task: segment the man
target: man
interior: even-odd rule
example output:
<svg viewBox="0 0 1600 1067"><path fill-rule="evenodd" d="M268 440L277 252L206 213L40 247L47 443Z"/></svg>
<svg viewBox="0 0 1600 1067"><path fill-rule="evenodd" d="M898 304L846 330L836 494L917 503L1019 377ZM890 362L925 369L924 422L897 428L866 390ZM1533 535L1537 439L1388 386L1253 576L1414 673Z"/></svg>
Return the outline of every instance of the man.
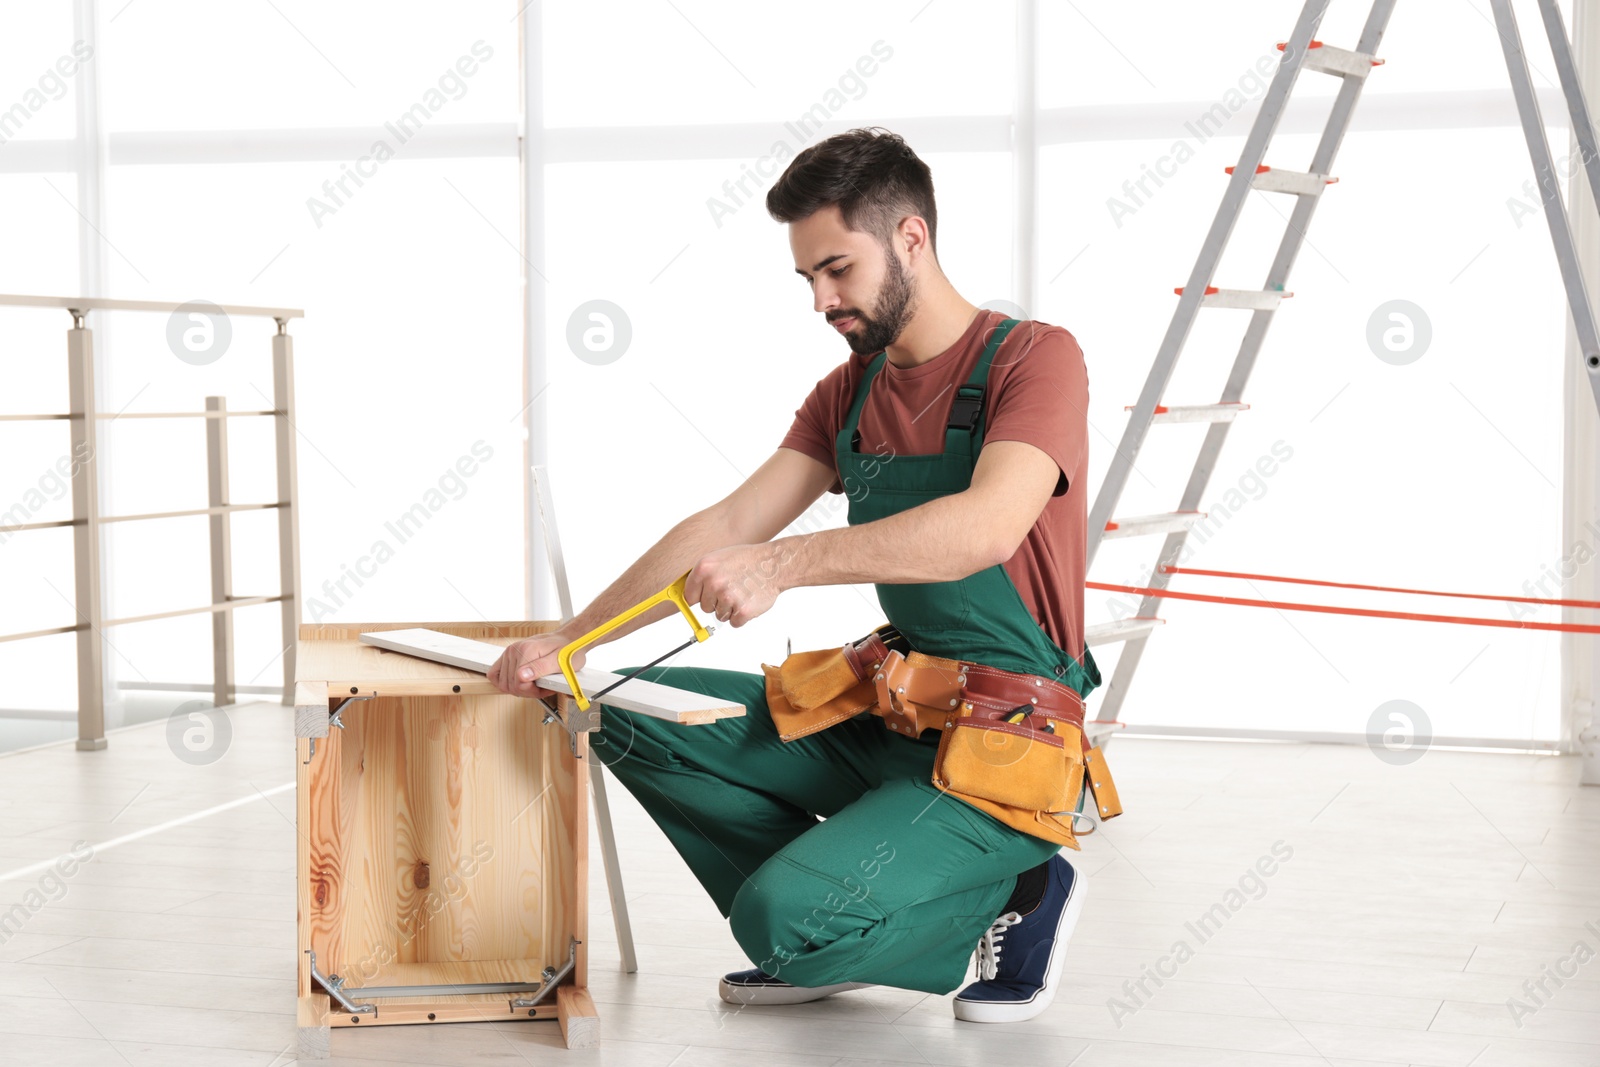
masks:
<svg viewBox="0 0 1600 1067"><path fill-rule="evenodd" d="M772 458L726 499L681 521L576 618L555 633L510 645L488 677L515 696L549 696L532 681L557 670L556 650L668 585L687 569L687 600L737 628L766 612L784 589L871 581L895 630L917 651L991 666L1079 701L1101 681L1083 638L1087 376L1079 346L1065 330L980 309L955 292L936 256L936 213L930 171L898 135L870 128L828 138L798 154L767 195L768 213L788 225L795 271L853 354L816 384ZM1066 944L1084 898L1083 876L1060 852L1061 841L1020 830L930 781L942 730L897 732L870 710L802 736L779 737L762 674L661 666L640 677L745 704L747 716L688 729L606 706L593 741L598 755L668 836L708 892L757 968L724 976L720 995L733 1003L797 1003L876 983L943 994L962 984L976 943L980 976L953 1000L958 1019L1007 1022L1038 1016L1054 997ZM849 493L849 526L772 540L826 491ZM663 603L614 632L618 637L676 610Z"/></svg>

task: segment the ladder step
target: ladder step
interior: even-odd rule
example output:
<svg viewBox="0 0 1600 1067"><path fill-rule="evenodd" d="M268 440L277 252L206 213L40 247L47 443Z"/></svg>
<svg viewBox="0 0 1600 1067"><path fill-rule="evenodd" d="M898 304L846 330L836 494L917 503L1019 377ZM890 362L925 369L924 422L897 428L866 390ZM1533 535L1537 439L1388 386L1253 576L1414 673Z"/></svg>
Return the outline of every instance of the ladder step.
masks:
<svg viewBox="0 0 1600 1067"><path fill-rule="evenodd" d="M1083 729L1085 735L1092 746L1098 745L1104 737L1123 729L1123 724L1118 722L1101 722L1097 720L1086 720Z"/></svg>
<svg viewBox="0 0 1600 1067"><path fill-rule="evenodd" d="M1207 515L1204 511L1162 513L1116 519L1108 522L1103 535L1105 539L1185 531Z"/></svg>
<svg viewBox="0 0 1600 1067"><path fill-rule="evenodd" d="M1155 408L1151 423L1232 422L1237 413L1248 409L1250 405L1238 402L1205 405L1171 406L1159 405ZM1129 411L1134 410L1134 405L1125 405L1124 410Z"/></svg>
<svg viewBox="0 0 1600 1067"><path fill-rule="evenodd" d="M1282 299L1292 297L1294 293L1278 290L1255 290L1223 289L1213 286L1208 286L1201 300L1201 307L1218 307L1273 311L1277 309ZM1180 286L1174 289L1175 294L1182 295L1184 288Z"/></svg>
<svg viewBox="0 0 1600 1067"><path fill-rule="evenodd" d="M1133 617L1113 622L1092 625L1085 627L1086 643L1089 647L1131 640L1149 633L1158 625L1165 625L1166 619L1143 617Z"/></svg>
<svg viewBox="0 0 1600 1067"><path fill-rule="evenodd" d="M1290 171L1261 164L1252 179L1252 187L1261 190L1308 196L1318 196L1329 185L1335 183L1340 179L1318 174ZM1228 166L1224 171L1231 175L1236 167Z"/></svg>
<svg viewBox="0 0 1600 1067"><path fill-rule="evenodd" d="M1365 78L1372 68L1386 62L1370 55L1326 45L1319 41L1313 40L1304 60L1303 69L1312 70L1343 77ZM1279 42L1276 49L1283 52L1287 42Z"/></svg>

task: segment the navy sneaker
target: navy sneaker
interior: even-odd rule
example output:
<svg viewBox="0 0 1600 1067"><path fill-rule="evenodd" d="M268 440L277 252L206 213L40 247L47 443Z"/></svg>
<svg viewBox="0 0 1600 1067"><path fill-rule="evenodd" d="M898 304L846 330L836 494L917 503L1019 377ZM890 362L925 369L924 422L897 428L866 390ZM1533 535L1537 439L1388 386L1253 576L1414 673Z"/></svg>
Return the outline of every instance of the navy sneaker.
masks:
<svg viewBox="0 0 1600 1067"><path fill-rule="evenodd" d="M1084 877L1064 855L1059 853L1048 862L1045 892L1039 904L1025 916L1011 910L996 919L977 946L978 980L961 991L952 1002L956 1019L977 1022L1010 1022L1031 1019L1042 1013L1054 998L1069 937L1080 914L1085 893Z"/></svg>
<svg viewBox="0 0 1600 1067"><path fill-rule="evenodd" d="M726 974L719 983L719 996L726 1002L743 1005L756 1004L795 1004L817 1000L840 992L871 987L872 983L844 982L814 987L796 986L766 973L757 968Z"/></svg>

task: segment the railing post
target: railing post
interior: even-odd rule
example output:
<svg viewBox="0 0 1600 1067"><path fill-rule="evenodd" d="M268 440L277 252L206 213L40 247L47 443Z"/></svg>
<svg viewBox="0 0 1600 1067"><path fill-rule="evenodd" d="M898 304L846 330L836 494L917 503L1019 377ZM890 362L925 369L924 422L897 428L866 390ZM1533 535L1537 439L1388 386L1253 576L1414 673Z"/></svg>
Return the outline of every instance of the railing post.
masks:
<svg viewBox="0 0 1600 1067"><path fill-rule="evenodd" d="M78 717L77 750L100 750L107 747L104 726L104 687L98 479L98 423L95 409L93 332L85 325L85 312L72 309L73 325L67 334L73 507L75 606L77 617Z"/></svg>
<svg viewBox="0 0 1600 1067"><path fill-rule="evenodd" d="M294 419L293 342L287 331L287 318L276 318L277 331L272 340L274 391L278 499L283 505L278 509L281 589L283 661L284 678L282 703L293 706L295 700L296 652L302 600L299 563L298 526L297 457Z"/></svg>
<svg viewBox="0 0 1600 1067"><path fill-rule="evenodd" d="M208 507L220 507L230 503L226 398L208 395L205 399L208 485ZM219 708L234 703L234 616L231 606L212 612L214 645L213 652L213 704ZM225 605L232 600L231 539L231 514L223 512L210 515L210 555L212 603Z"/></svg>

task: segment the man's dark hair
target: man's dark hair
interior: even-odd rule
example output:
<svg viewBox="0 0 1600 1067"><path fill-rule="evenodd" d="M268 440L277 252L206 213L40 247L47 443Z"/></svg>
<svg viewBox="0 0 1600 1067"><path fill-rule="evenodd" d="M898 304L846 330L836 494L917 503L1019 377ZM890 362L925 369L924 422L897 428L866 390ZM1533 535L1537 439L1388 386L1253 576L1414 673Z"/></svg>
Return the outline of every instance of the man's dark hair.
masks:
<svg viewBox="0 0 1600 1067"><path fill-rule="evenodd" d="M937 258L935 195L930 170L900 136L880 127L854 129L822 140L799 153L766 195L766 208L774 219L788 224L805 218L829 204L838 204L847 229L872 234L888 250L892 235L902 219L915 214L927 222L930 246Z"/></svg>

